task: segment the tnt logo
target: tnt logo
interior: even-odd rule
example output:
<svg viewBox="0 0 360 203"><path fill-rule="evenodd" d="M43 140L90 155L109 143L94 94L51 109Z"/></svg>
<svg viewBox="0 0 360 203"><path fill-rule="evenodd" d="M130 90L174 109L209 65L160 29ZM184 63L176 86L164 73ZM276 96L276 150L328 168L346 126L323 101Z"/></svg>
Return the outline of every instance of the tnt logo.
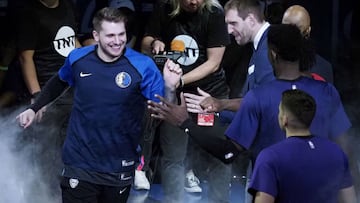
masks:
<svg viewBox="0 0 360 203"><path fill-rule="evenodd" d="M184 54L177 60L178 63L182 65L187 66L191 65L195 63L199 57L199 48L197 42L191 36L185 35L178 35L171 41L174 42L183 42L182 49L185 49L183 50L182 50ZM173 44L180 44L178 43L172 43L172 45L171 49L174 50ZM174 49L178 51L180 50Z"/></svg>
<svg viewBox="0 0 360 203"><path fill-rule="evenodd" d="M53 42L54 48L59 54L65 57L67 57L70 52L75 48L75 33L73 29L71 27L67 26L64 26L59 29Z"/></svg>

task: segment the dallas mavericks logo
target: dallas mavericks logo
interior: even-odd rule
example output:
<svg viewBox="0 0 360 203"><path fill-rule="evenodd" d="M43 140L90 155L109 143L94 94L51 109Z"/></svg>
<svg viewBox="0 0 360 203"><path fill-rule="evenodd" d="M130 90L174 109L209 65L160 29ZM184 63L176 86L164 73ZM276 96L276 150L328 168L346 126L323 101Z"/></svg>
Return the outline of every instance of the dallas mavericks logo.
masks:
<svg viewBox="0 0 360 203"><path fill-rule="evenodd" d="M131 77L128 73L124 72L120 72L122 73L118 73L115 78L115 81L118 86L122 88L126 88L130 86L131 82Z"/></svg>
<svg viewBox="0 0 360 203"><path fill-rule="evenodd" d="M178 35L171 41L176 42L183 42L183 45L181 46L184 46L181 50L178 48L173 47L173 44L179 44L177 43L172 43L171 48L172 51L181 51L184 53L183 54L177 61L178 63L182 65L187 66L191 65L195 63L199 57L199 48L197 43L195 39L188 35Z"/></svg>
<svg viewBox="0 0 360 203"><path fill-rule="evenodd" d="M67 26L62 26L58 31L53 42L54 49L61 55L65 57L67 57L70 52L75 48L75 33L73 29L71 27Z"/></svg>

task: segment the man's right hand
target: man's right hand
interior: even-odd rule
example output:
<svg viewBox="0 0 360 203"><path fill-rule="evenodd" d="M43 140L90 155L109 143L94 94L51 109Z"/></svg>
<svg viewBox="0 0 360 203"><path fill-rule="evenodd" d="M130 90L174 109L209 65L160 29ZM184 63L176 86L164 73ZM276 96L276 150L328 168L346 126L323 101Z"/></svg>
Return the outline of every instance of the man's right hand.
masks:
<svg viewBox="0 0 360 203"><path fill-rule="evenodd" d="M153 50L151 50L153 54L159 54L159 53L164 51L165 49L165 44L161 41L159 39L155 39L152 41L151 48Z"/></svg>
<svg viewBox="0 0 360 203"><path fill-rule="evenodd" d="M180 105L174 104L168 101L164 98L158 95L154 95L162 102L158 103L150 100L148 102L148 108L151 112L151 116L158 119L164 120L176 126L180 126L183 122L189 118L189 114L188 114L186 105L184 95L182 92L180 95L181 100L181 104Z"/></svg>
<svg viewBox="0 0 360 203"><path fill-rule="evenodd" d="M18 115L16 118L19 122L20 126L24 128L25 129L31 125L35 119L35 113L32 109L28 109Z"/></svg>
<svg viewBox="0 0 360 203"><path fill-rule="evenodd" d="M47 109L45 105L44 107L43 107L37 112L35 116L35 120L38 122L42 122L41 121ZM31 103L32 105L35 101L35 99L31 99Z"/></svg>
<svg viewBox="0 0 360 203"><path fill-rule="evenodd" d="M213 97L208 93L204 91L199 88L197 88L197 90L199 94L197 95L189 93L184 93L185 99L187 106L188 111L194 113L201 113L208 112L206 113L218 112L222 110L221 102L220 100Z"/></svg>

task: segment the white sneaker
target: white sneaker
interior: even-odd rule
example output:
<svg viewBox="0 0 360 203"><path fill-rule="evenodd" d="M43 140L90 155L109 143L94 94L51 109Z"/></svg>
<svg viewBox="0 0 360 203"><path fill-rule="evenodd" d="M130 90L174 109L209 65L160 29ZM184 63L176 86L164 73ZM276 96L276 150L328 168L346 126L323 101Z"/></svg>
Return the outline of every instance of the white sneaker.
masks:
<svg viewBox="0 0 360 203"><path fill-rule="evenodd" d="M202 188L199 186L200 182L200 181L195 175L191 169L186 175L185 178L185 182L184 187L185 191L186 191L190 193L200 193L202 192Z"/></svg>
<svg viewBox="0 0 360 203"><path fill-rule="evenodd" d="M148 180L144 171L140 170L135 170L134 187L134 189L139 190L150 190L150 184Z"/></svg>

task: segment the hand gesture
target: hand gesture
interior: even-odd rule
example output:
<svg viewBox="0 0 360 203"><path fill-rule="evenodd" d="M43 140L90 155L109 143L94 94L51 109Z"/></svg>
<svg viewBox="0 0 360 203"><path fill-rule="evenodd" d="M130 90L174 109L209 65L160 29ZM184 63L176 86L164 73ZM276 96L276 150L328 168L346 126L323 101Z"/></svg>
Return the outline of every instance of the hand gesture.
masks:
<svg viewBox="0 0 360 203"><path fill-rule="evenodd" d="M158 119L164 120L176 126L180 126L183 122L189 118L189 114L188 114L186 105L184 95L182 92L180 95L181 100L181 104L180 105L174 104L165 100L164 98L158 95L154 95L162 102L158 103L150 100L148 102L148 108L151 112L151 116Z"/></svg>
<svg viewBox="0 0 360 203"><path fill-rule="evenodd" d="M47 109L45 105L44 107L43 107L37 112L35 116L35 120L38 122L42 122L41 121ZM35 99L31 99L31 103L32 105L35 101Z"/></svg>
<svg viewBox="0 0 360 203"><path fill-rule="evenodd" d="M164 65L163 71L163 75L165 82L165 86L175 89L177 85L178 85L182 75L182 70L179 65L179 64L174 63L172 60L168 59Z"/></svg>
<svg viewBox="0 0 360 203"><path fill-rule="evenodd" d="M202 113L206 112L208 113L213 112L217 112L221 110L221 104L219 100L215 98L211 97L211 95L204 91L199 88L197 88L199 95L192 94L190 93L186 93L184 94L187 107L188 111L194 113Z"/></svg>
<svg viewBox="0 0 360 203"><path fill-rule="evenodd" d="M20 126L24 128L25 129L31 125L35 119L35 113L32 109L28 109L18 115L16 118L19 122Z"/></svg>

